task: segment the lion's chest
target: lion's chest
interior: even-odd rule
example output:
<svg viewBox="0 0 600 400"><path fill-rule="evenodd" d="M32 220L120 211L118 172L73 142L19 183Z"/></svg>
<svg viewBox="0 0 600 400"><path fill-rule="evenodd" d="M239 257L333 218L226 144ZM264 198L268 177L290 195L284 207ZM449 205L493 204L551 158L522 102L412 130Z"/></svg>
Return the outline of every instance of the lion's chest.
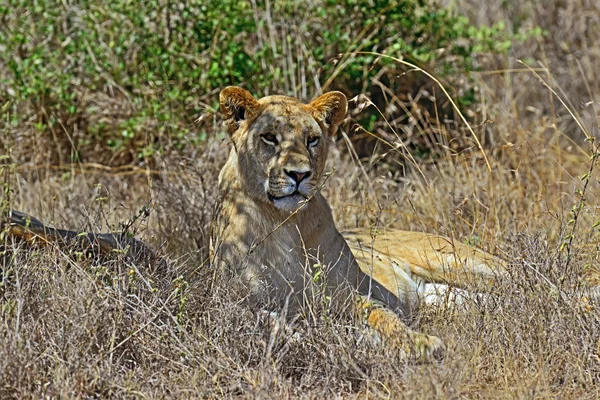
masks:
<svg viewBox="0 0 600 400"><path fill-rule="evenodd" d="M315 300L315 296L326 295L329 299L338 294L347 297L349 286L356 286L357 272L356 264L345 242L335 227L326 203L312 203L302 212L287 219L281 216L272 217L261 212L260 205L247 198L238 197L230 204L226 201L220 212L217 213L213 232L214 236L216 261L230 278L240 283L242 291L249 292L251 300L262 305L282 306L289 301L290 306L304 304Z"/></svg>
<svg viewBox="0 0 600 400"><path fill-rule="evenodd" d="M268 295L271 300L283 301L291 295L301 301L304 297L311 296L315 290L315 265L319 264L318 255L316 249L308 247L299 234L295 226L283 227L272 233L266 238L255 237L252 241L255 245L254 249L248 256L248 261L244 267L241 276L244 283L258 296Z"/></svg>

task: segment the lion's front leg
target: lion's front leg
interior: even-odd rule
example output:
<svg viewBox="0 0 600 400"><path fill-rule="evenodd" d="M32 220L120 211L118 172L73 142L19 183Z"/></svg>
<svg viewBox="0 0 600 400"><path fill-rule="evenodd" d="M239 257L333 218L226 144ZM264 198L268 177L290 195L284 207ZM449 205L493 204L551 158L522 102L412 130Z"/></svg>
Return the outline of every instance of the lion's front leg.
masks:
<svg viewBox="0 0 600 400"><path fill-rule="evenodd" d="M443 357L445 350L444 342L438 337L414 331L407 326L397 314L380 304L362 295L357 295L356 302L356 314L381 336L386 343L402 350L420 360L426 360L439 359Z"/></svg>

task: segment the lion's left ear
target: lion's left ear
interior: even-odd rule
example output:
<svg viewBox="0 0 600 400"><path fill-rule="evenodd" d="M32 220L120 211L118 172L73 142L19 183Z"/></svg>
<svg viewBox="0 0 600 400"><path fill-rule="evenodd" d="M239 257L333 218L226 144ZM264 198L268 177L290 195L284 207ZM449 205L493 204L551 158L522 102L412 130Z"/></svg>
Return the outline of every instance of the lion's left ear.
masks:
<svg viewBox="0 0 600 400"><path fill-rule="evenodd" d="M314 116L328 127L329 133L332 136L344 119L347 113L347 99L345 95L338 91L331 91L320 96L308 105L312 108Z"/></svg>
<svg viewBox="0 0 600 400"><path fill-rule="evenodd" d="M230 134L233 134L239 127L239 123L244 120L251 118L260 107L258 101L246 90L236 86L230 86L223 89L220 93L220 109L226 126Z"/></svg>

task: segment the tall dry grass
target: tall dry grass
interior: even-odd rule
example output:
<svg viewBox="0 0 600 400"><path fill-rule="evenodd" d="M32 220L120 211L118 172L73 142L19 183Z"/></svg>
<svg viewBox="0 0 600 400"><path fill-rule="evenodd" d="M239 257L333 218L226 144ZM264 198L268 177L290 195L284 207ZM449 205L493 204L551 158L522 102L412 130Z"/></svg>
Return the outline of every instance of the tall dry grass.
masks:
<svg viewBox="0 0 600 400"><path fill-rule="evenodd" d="M388 125L384 138L397 140L393 147L380 146L370 158L356 159L352 142L341 136L328 164L336 168L323 191L331 204L339 228L378 225L440 233L491 251L510 262L510 277L494 286L492 299L481 303L474 299L461 305L425 306L415 322L419 329L442 337L449 351L442 363L421 364L365 339L366 332L353 321L297 321L294 326L301 338L289 334L283 326L229 299L226 287L211 288L210 267L206 262L209 226L214 203L217 176L229 148L216 118L209 123L209 142L202 148L158 156L155 167L108 169L93 164L15 165L3 160L2 176L5 203L60 227L95 231L118 230L146 205L151 214L133 225L132 232L163 250L170 260L169 270L151 269L120 256L103 262L87 259L71 250L52 246L29 248L4 236L0 296L0 398L80 397L101 398L285 397L482 398L599 398L600 392L600 314L597 301L587 296L580 279L598 268L599 181L595 164L596 142L583 139L597 136L599 81L594 71L600 54L599 8L594 1L579 0L528 2L503 7L467 0L447 2L479 23L536 24L549 32L545 37L515 45L506 58L481 59L483 71L474 75L481 98L470 124L482 145L481 150L463 122L438 120L436 135L421 130L420 124ZM401 144L417 135L430 135L428 141L439 156L421 159ZM415 121L424 116L412 100L390 96L382 112L384 116L403 105ZM467 145L456 150L451 143L458 134ZM442 92L429 92L437 105L445 102ZM353 118L342 129L348 133L356 129ZM364 98L349 114L356 116L365 102Z"/></svg>

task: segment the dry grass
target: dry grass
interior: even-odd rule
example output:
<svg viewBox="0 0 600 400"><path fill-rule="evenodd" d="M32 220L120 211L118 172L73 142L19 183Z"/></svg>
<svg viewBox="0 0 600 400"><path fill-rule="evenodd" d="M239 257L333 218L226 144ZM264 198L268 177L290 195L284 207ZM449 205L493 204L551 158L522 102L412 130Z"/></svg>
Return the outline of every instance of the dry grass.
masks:
<svg viewBox="0 0 600 400"><path fill-rule="evenodd" d="M600 305L584 297L579 278L599 266L598 228L600 187L595 168L583 193L595 143L587 142L577 120L591 136L597 137L599 81L595 73L600 53L599 9L595 1L573 0L551 2L555 7L526 2L511 9L489 8L474 0L452 2L463 12L483 24L500 20L543 26L550 33L542 40L520 44L503 60L481 60L487 72L475 76L482 97L472 126L482 143L490 168L463 124L444 123L432 144L442 155L433 161L410 157L402 145L360 163L354 159L346 141L341 138L329 161L335 169L325 189L340 228L376 224L445 234L494 252L511 263L511 278L496 285L492 302L469 302L463 306L425 307L415 323L421 330L443 337L449 350L444 362L422 365L363 339L364 330L349 321L296 322L302 339L297 340L275 323L229 299L226 287L212 288L207 258L208 234L218 173L230 145L215 138L221 129L216 123L210 124L209 143L202 149L158 157L153 171L130 168L108 171L93 165L50 166L4 165L3 182L13 191L5 197L9 205L60 227L85 230L117 230L147 204L152 209L149 217L133 225L135 234L156 246L161 246L171 261L169 270L154 269L119 258L99 263L54 247L28 248L5 237L0 292L0 398L80 397L103 398L279 397L490 398L600 398ZM543 78L577 116L575 120L545 85L516 59L541 61L532 64ZM454 137L460 132L471 148L458 154L442 139ZM418 133L418 126L390 126L387 138L397 129L400 139ZM43 159L44 150L32 148L36 159Z"/></svg>

